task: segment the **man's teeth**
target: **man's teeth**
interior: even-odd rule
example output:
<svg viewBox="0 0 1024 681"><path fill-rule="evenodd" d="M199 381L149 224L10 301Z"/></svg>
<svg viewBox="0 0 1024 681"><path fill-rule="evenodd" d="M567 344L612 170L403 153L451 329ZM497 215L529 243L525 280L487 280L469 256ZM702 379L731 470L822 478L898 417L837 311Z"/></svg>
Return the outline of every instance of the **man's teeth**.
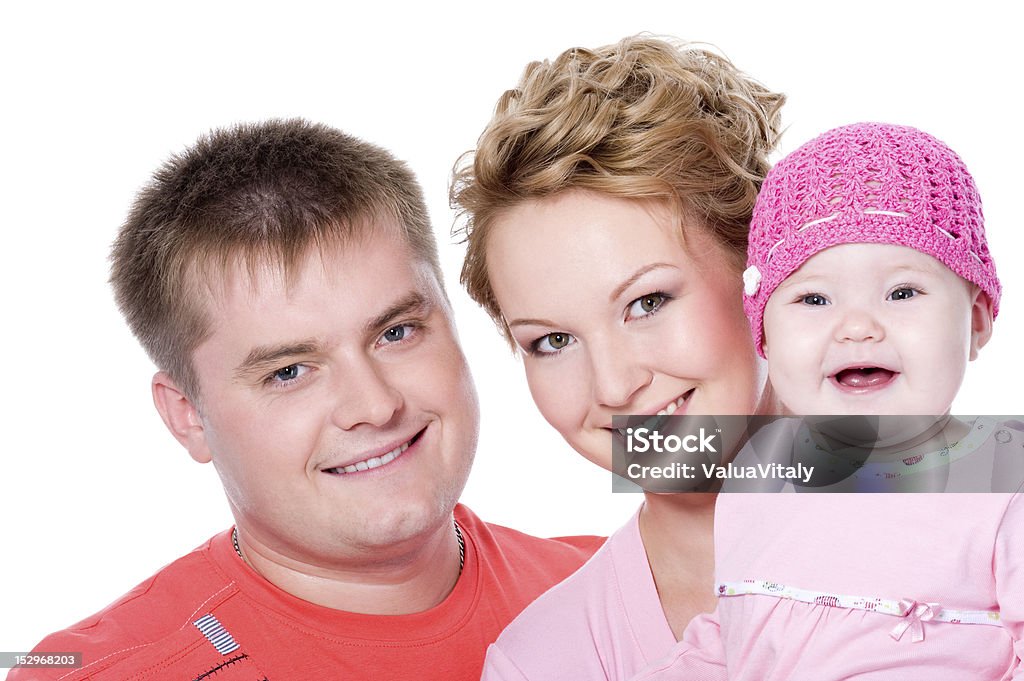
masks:
<svg viewBox="0 0 1024 681"><path fill-rule="evenodd" d="M380 457L375 457L340 468L332 469L336 472L352 473L376 468L391 462L407 450L411 443L407 442Z"/></svg>

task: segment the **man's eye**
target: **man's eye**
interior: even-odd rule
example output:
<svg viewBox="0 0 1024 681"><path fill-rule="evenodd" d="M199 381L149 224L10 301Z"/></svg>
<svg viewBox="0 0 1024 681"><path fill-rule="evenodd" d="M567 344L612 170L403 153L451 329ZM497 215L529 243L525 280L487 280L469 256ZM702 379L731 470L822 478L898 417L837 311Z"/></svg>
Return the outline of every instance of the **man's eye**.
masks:
<svg viewBox="0 0 1024 681"><path fill-rule="evenodd" d="M658 310L665 302L668 298L664 294L658 293L652 293L639 298L631 302L627 310L626 319L634 319L647 316Z"/></svg>
<svg viewBox="0 0 1024 681"><path fill-rule="evenodd" d="M547 334L533 343L533 351L539 354L554 354L575 342L575 338L570 334L560 332Z"/></svg>
<svg viewBox="0 0 1024 681"><path fill-rule="evenodd" d="M299 364L292 364L274 371L268 380L273 382L282 383L286 383L294 380L305 374L308 368Z"/></svg>
<svg viewBox="0 0 1024 681"><path fill-rule="evenodd" d="M404 340L412 334L414 330L413 325L409 324L404 324L389 328L381 335L378 342L382 345L396 343Z"/></svg>
<svg viewBox="0 0 1024 681"><path fill-rule="evenodd" d="M914 288L904 287L894 290L889 296L889 300L898 301L903 300L907 300L913 297L918 293Z"/></svg>
<svg viewBox="0 0 1024 681"><path fill-rule="evenodd" d="M805 304L814 306L827 305L828 301L823 295L814 293L816 294L810 294L803 296L802 301Z"/></svg>

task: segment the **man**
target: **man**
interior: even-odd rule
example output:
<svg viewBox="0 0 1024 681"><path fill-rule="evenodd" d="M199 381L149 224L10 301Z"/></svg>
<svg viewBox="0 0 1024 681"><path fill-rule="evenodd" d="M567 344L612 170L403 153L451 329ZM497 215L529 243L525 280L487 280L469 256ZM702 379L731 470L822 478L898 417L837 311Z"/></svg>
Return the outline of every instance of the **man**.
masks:
<svg viewBox="0 0 1024 681"><path fill-rule="evenodd" d="M595 537L545 541L482 522L458 503L476 448L478 413L475 391L455 335L426 209L412 174L385 151L324 126L293 119L216 131L164 165L138 198L112 250L112 285L128 324L160 369L151 382L155 404L169 430L197 462L214 462L237 525L171 564L100 613L42 641L37 652L84 652L81 669L15 669L9 679L315 679L479 679L486 647L525 604L576 569L600 544Z"/></svg>

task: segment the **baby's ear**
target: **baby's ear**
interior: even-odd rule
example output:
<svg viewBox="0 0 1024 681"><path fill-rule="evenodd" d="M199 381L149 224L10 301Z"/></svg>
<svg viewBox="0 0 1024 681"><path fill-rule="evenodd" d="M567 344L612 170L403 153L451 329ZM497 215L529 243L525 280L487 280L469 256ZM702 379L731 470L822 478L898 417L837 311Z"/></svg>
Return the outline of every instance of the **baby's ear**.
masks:
<svg viewBox="0 0 1024 681"><path fill-rule="evenodd" d="M970 361L975 360L980 349L985 346L991 337L993 324L993 304L988 294L976 286L972 290L971 328Z"/></svg>

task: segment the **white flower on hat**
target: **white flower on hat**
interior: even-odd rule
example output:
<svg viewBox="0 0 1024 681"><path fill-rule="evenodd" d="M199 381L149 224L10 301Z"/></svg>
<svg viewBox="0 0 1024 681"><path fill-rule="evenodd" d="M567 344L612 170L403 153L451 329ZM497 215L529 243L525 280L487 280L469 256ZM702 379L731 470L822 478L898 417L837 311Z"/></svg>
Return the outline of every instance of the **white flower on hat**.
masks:
<svg viewBox="0 0 1024 681"><path fill-rule="evenodd" d="M762 280L762 276L759 270L756 266L752 265L743 272L744 293L749 297L756 295Z"/></svg>

